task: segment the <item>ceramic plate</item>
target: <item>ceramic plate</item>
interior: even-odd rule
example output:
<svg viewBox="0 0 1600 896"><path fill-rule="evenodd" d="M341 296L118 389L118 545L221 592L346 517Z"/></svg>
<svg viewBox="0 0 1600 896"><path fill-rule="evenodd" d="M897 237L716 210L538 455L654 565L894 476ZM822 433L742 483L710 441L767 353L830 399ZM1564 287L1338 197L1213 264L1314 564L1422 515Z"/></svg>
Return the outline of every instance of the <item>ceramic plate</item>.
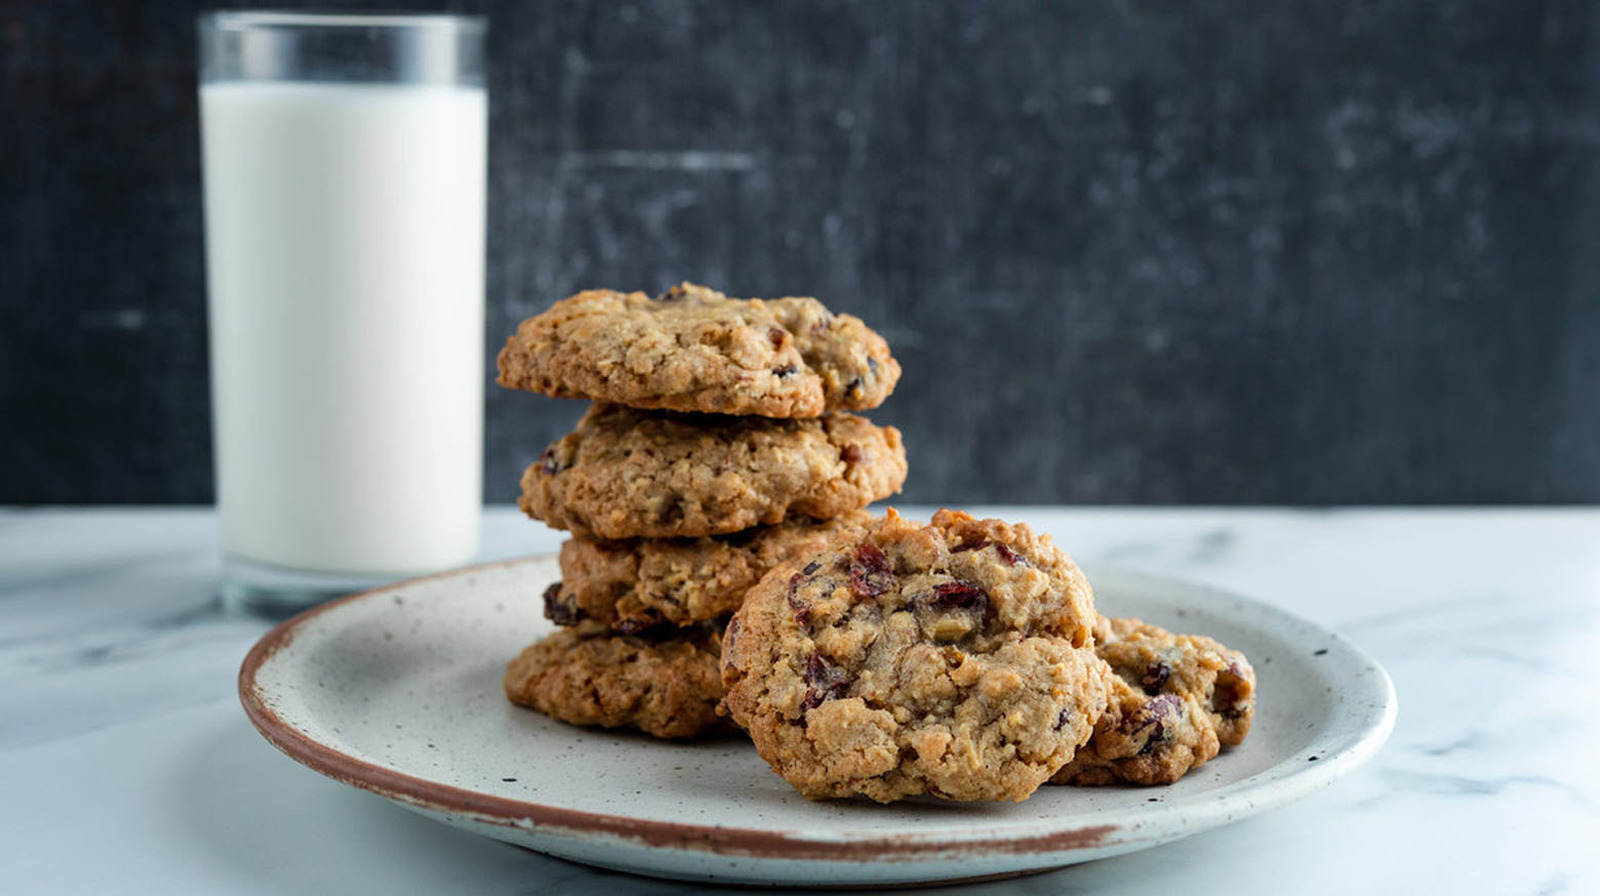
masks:
<svg viewBox="0 0 1600 896"><path fill-rule="evenodd" d="M1102 612L1134 616L1177 630L1209 635L1248 654L1259 673L1259 696L1253 729L1247 740L1168 788L1080 788L1047 785L1021 804L957 804L928 799L883 806L862 801L809 802L790 789L741 738L680 745L624 733L575 728L507 703L500 690L504 666L522 647L550 631L539 595L559 575L554 558L541 557L476 567L398 584L325 605L277 626L252 649L240 673L241 698L254 725L283 752L319 772L450 824L567 859L641 874L691 880L840 886L922 883L1026 873L1143 849L1285 804L1332 782L1374 755L1392 728L1396 707L1392 686L1382 668L1345 639L1270 605L1187 584L1088 568Z"/></svg>

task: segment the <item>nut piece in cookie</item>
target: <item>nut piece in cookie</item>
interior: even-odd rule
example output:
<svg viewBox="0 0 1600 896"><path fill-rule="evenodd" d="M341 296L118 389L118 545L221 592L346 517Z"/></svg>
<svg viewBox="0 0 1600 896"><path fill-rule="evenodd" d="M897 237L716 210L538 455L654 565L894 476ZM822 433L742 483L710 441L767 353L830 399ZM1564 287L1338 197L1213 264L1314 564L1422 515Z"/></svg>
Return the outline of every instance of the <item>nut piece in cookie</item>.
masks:
<svg viewBox="0 0 1600 896"><path fill-rule="evenodd" d="M906 458L899 431L850 414L836 413L817 418L792 420L643 411L598 403L587 412L573 431L549 447L523 474L520 506L528 515L581 537L603 539L696 537L734 533L758 525L774 525L789 517L832 518L898 492L906 474Z"/></svg>
<svg viewBox="0 0 1600 896"><path fill-rule="evenodd" d="M1097 623L1097 653L1113 672L1110 705L1087 746L1053 777L1053 783L1099 785L1121 782L1144 785L1170 784L1218 754L1220 747L1242 743L1254 718L1255 673L1244 655L1204 636L1177 635L1134 618L1101 619Z"/></svg>
<svg viewBox="0 0 1600 896"><path fill-rule="evenodd" d="M703 626L682 630L662 638L646 638L616 633L597 623L587 623L563 629L524 649L508 666L503 684L510 701L575 725L634 728L660 738L689 738L732 729L716 710L723 693L718 668L721 640L720 626Z"/></svg>
<svg viewBox="0 0 1600 896"><path fill-rule="evenodd" d="M1050 540L1020 527L942 509L927 526L890 514L859 536L771 571L752 590L726 630L722 663L726 709L750 734L760 755L799 792L810 798L861 796L884 802L925 793L950 800L1023 800L1056 772L1088 738L1106 703L1108 668L1093 654L1093 595L1083 573Z"/></svg>
<svg viewBox="0 0 1600 896"><path fill-rule="evenodd" d="M562 398L583 398L640 408L767 417L814 417L828 411L870 409L882 403L897 383L901 371L883 339L853 315L832 313L814 298L734 299L706 287L685 283L654 299L641 292L587 291L555 303L545 312L522 322L498 356L499 384Z"/></svg>
<svg viewBox="0 0 1600 896"><path fill-rule="evenodd" d="M725 618L740 607L747 592L766 572L797 555L818 553L833 540L860 531L873 518L866 510L854 510L830 520L793 519L724 536L675 539L633 539L607 542L573 537L562 544L560 554L562 580L546 595L546 615L559 624L568 625L589 618L623 632L638 632L665 625L678 626Z"/></svg>

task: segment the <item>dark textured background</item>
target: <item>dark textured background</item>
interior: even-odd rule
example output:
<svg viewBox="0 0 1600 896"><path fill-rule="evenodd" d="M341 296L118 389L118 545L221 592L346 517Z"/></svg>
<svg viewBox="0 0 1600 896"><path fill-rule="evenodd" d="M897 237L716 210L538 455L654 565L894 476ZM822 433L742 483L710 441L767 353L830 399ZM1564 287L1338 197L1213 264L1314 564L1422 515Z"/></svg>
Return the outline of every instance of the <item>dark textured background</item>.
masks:
<svg viewBox="0 0 1600 896"><path fill-rule="evenodd" d="M906 370L900 390L874 417L904 429L913 467L904 497L913 501L1292 503L1591 502L1600 499L1600 25L1595 3L1415 2L837 2L664 2L466 3L491 15L490 356L518 319L583 286L658 289L685 277L743 295L812 294L864 318L887 336ZM0 502L206 502L212 496L191 4L0 2ZM520 469L577 417L579 405L490 390L486 498L510 501Z"/></svg>

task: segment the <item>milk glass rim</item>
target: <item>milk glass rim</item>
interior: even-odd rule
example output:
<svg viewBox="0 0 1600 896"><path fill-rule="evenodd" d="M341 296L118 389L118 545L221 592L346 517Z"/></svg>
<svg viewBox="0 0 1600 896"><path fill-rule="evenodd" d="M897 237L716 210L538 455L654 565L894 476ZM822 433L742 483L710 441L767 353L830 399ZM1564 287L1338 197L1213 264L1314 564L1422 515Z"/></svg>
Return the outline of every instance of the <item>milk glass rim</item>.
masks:
<svg viewBox="0 0 1600 896"><path fill-rule="evenodd" d="M198 51L198 78L202 86L237 82L282 83L394 84L408 86L443 85L484 88L484 44L487 22L484 16L453 13L338 12L263 9L259 10L214 10L197 15Z"/></svg>
<svg viewBox="0 0 1600 896"><path fill-rule="evenodd" d="M319 29L370 28L452 31L464 34L482 34L487 28L487 17L479 14L443 13L375 12L371 13L300 10L255 9L251 10L215 10L199 13L195 19L201 27L220 30L270 29L301 30Z"/></svg>

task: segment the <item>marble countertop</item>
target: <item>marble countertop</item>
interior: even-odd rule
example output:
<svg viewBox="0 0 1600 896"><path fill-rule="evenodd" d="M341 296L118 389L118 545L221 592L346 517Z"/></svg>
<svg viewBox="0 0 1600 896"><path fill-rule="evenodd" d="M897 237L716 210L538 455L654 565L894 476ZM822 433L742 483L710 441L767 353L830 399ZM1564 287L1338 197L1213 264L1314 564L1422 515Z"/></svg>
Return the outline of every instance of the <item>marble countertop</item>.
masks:
<svg viewBox="0 0 1600 896"><path fill-rule="evenodd" d="M1402 707L1389 745L1363 769L1298 803L1154 849L1031 877L942 890L951 893L1258 893L1448 893L1543 894L1600 892L1600 696L1592 659L1600 649L1600 510L1363 510L1065 509L977 508L1044 529L1077 558L1225 587L1271 602L1341 632L1379 660L1392 675ZM210 509L87 509L0 510L0 878L6 893L225 893L438 892L687 893L699 887L592 870L450 828L308 771L274 750L252 729L238 703L234 683L240 660L269 623L222 613L215 600L217 528ZM552 551L562 537L502 507L484 516L484 559Z"/></svg>

